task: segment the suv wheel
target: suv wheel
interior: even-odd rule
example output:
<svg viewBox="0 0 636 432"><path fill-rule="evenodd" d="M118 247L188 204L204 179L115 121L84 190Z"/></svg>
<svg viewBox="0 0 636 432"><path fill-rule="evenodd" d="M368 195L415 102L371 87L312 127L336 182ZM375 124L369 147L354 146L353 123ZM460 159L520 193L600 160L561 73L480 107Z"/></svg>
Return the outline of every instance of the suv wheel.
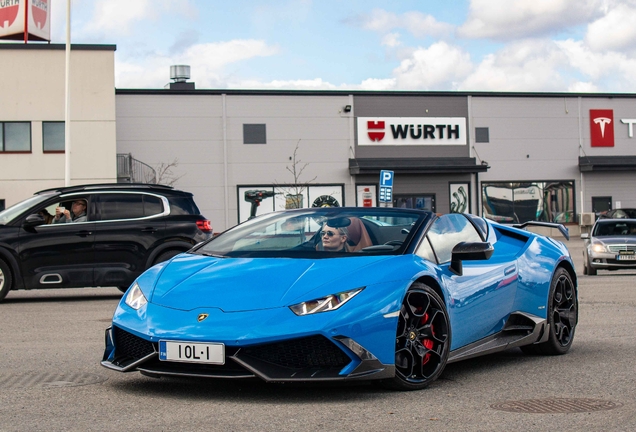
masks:
<svg viewBox="0 0 636 432"><path fill-rule="evenodd" d="M0 301L2 301L6 296L11 289L12 285L12 275L10 269L8 265L4 260L0 259Z"/></svg>
<svg viewBox="0 0 636 432"><path fill-rule="evenodd" d="M155 260L153 265L166 261L182 252L177 250L170 250L160 254Z"/></svg>

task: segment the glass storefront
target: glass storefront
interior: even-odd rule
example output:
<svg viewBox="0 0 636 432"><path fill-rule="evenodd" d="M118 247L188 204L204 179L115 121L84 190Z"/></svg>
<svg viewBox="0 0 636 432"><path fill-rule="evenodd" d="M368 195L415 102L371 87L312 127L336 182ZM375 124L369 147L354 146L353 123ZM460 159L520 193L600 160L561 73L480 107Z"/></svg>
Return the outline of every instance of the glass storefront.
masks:
<svg viewBox="0 0 636 432"><path fill-rule="evenodd" d="M482 216L502 223L521 223L534 220L539 221L565 223L576 222L575 204L574 181L540 181L518 182L482 182Z"/></svg>

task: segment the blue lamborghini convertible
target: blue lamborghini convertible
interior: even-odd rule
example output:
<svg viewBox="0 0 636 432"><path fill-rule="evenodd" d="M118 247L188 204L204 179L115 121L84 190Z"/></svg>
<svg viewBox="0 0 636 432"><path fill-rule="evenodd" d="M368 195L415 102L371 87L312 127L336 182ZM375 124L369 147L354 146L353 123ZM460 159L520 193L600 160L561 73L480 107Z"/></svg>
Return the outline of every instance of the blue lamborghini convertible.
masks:
<svg viewBox="0 0 636 432"><path fill-rule="evenodd" d="M343 380L377 380L388 387L407 390L424 388L440 375L448 363L516 347L526 352L554 355L566 353L572 345L578 316L576 275L568 249L559 241L515 227L498 224L470 214L436 214L419 210L388 208L313 208L276 212L257 217L146 271L128 288L114 314L111 327L107 329L102 366L121 372L138 371L147 376L191 376L217 378L259 378L271 382ZM560 228L567 238L567 231L561 225L543 224Z"/></svg>

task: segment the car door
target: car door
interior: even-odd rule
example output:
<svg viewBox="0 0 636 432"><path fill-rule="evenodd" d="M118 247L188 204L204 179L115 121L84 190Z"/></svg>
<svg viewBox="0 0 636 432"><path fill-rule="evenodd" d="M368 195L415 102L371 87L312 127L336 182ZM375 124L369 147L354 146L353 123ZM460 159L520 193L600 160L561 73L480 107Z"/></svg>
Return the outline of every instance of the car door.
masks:
<svg viewBox="0 0 636 432"><path fill-rule="evenodd" d="M146 269L150 253L160 244L165 235L165 220L164 215L168 208L166 199L157 195L135 192L104 192L99 194L95 200L97 219L95 229L95 276L96 284L102 286L127 286Z"/></svg>
<svg viewBox="0 0 636 432"><path fill-rule="evenodd" d="M31 214L37 213L45 209L51 214L55 214L55 208L59 206L71 209L73 200L82 199L88 203L88 220L81 222L44 224L33 228L26 228L21 224L17 249L23 278L26 288L49 288L93 286L93 274L94 258L93 245L95 234L95 223L90 211L92 204L89 195L80 195L74 194L58 197L41 205L24 215L24 219Z"/></svg>
<svg viewBox="0 0 636 432"><path fill-rule="evenodd" d="M504 322L510 313L514 301L517 282L517 263L511 257L497 255L497 248L489 260L462 261L463 270L460 276L449 269L453 247L460 242L480 242L484 240L473 224L463 214L448 214L442 216L434 222L427 234L442 271L441 277L449 292L450 299L449 312L452 316L451 322L452 330L452 349L456 349L501 330Z"/></svg>

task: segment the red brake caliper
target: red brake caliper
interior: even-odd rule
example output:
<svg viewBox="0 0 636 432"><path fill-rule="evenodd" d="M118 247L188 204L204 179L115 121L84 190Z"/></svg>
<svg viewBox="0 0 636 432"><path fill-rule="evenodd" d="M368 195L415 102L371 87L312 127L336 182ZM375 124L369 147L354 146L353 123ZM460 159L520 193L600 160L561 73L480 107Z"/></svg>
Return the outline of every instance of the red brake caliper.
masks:
<svg viewBox="0 0 636 432"><path fill-rule="evenodd" d="M422 343L427 350L432 350L434 344L432 339L425 339L421 341L423 342ZM430 359L431 355L430 353L426 353L422 360L423 365L427 363ZM425 314L422 318L422 319L421 323L425 325L429 317L427 313L425 313ZM431 332L433 332L433 329L431 324Z"/></svg>

